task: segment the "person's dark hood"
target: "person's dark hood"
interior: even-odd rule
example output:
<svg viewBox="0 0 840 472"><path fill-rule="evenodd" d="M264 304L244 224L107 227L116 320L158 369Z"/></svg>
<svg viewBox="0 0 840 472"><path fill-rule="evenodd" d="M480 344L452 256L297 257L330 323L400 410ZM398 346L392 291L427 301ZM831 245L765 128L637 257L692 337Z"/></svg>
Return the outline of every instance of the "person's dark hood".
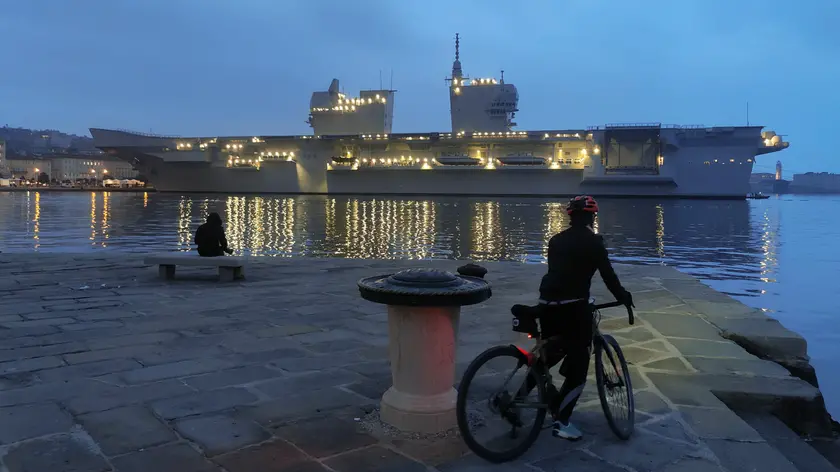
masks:
<svg viewBox="0 0 840 472"><path fill-rule="evenodd" d="M207 217L206 222L211 225L216 226L222 226L222 220L219 214L215 212L211 212Z"/></svg>

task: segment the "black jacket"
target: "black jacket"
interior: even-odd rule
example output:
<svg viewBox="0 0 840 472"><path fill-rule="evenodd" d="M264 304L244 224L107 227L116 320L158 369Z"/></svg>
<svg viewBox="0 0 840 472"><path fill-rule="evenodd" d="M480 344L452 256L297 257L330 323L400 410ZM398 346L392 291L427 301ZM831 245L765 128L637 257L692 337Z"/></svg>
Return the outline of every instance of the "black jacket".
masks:
<svg viewBox="0 0 840 472"><path fill-rule="evenodd" d="M628 299L628 293L622 286L612 266L602 237L584 226L573 226L551 238L548 245L548 271L542 279L540 286L540 298L547 301L572 300L582 298L587 301L590 295L591 280L596 270L600 272L601 276L607 287L616 299L623 302Z"/></svg>
<svg viewBox="0 0 840 472"><path fill-rule="evenodd" d="M199 226L195 234L195 238L194 242L198 246L197 249L200 255L220 255L229 247L225 236L224 227L220 224L216 224L209 222Z"/></svg>

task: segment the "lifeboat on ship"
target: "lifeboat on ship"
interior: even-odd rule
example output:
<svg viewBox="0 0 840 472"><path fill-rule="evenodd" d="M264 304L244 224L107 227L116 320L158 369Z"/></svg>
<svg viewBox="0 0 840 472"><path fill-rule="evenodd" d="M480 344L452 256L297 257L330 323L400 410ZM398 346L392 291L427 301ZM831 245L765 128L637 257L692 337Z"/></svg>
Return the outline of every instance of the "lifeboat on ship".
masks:
<svg viewBox="0 0 840 472"><path fill-rule="evenodd" d="M331 158L334 163L339 164L351 165L355 163L356 159L357 158L351 157L334 156Z"/></svg>
<svg viewBox="0 0 840 472"><path fill-rule="evenodd" d="M480 165L481 163L480 159L471 157L467 155L458 154L456 155L441 155L435 159L439 164L449 166L457 165L462 166L471 166Z"/></svg>
<svg viewBox="0 0 840 472"><path fill-rule="evenodd" d="M531 166L546 165L546 158L538 156L535 156L531 153L512 153L505 156L496 158L504 165Z"/></svg>

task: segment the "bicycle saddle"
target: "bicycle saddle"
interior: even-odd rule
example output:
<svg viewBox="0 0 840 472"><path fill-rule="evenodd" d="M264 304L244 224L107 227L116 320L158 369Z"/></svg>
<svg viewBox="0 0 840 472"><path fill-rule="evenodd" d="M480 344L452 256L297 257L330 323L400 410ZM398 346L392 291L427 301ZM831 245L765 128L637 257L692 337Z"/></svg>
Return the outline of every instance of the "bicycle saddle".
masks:
<svg viewBox="0 0 840 472"><path fill-rule="evenodd" d="M522 317L539 318L541 310L540 305L531 306L519 304L512 305L511 311L512 315L516 317Z"/></svg>

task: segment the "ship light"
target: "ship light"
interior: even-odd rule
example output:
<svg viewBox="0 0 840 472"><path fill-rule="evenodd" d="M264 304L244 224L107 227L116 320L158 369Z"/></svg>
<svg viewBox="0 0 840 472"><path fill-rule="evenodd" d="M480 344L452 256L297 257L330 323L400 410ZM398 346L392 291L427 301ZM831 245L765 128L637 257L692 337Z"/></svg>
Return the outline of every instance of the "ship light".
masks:
<svg viewBox="0 0 840 472"><path fill-rule="evenodd" d="M355 111L356 110L356 106L351 106L351 111Z"/></svg>
<svg viewBox="0 0 840 472"><path fill-rule="evenodd" d="M384 163L383 164L385 163L385 159L384 158L380 158L380 163Z"/></svg>
<svg viewBox="0 0 840 472"><path fill-rule="evenodd" d="M600 154L600 148L597 146L596 145L593 149L593 153L597 155Z"/></svg>
<svg viewBox="0 0 840 472"><path fill-rule="evenodd" d="M664 165L664 156L660 156L662 155L658 156L658 165L660 166Z"/></svg>
<svg viewBox="0 0 840 472"><path fill-rule="evenodd" d="M456 94L460 94L460 87L455 87L454 92Z"/></svg>
<svg viewBox="0 0 840 472"><path fill-rule="evenodd" d="M372 103L372 99L370 98L368 98L368 104Z"/></svg>
<svg viewBox="0 0 840 472"><path fill-rule="evenodd" d="M291 152L289 153L290 157L294 157L295 155L295 153L293 152Z"/></svg>
<svg viewBox="0 0 840 472"><path fill-rule="evenodd" d="M553 161L550 166L551 169L559 169L560 167L559 163L555 161Z"/></svg>
<svg viewBox="0 0 840 472"><path fill-rule="evenodd" d="M429 161L429 159L428 158L424 158L424 163L428 163Z"/></svg>
<svg viewBox="0 0 840 472"><path fill-rule="evenodd" d="M730 162L733 163L735 162L735 159L730 159Z"/></svg>
<svg viewBox="0 0 840 472"><path fill-rule="evenodd" d="M421 166L422 171L423 170L431 170L432 168L428 163L428 161Z"/></svg>
<svg viewBox="0 0 840 472"><path fill-rule="evenodd" d="M363 163L367 163L368 161L368 159L367 158L363 158L362 161Z"/></svg>
<svg viewBox="0 0 840 472"><path fill-rule="evenodd" d="M748 164L749 163L751 163L754 161L751 159L747 159Z"/></svg>

